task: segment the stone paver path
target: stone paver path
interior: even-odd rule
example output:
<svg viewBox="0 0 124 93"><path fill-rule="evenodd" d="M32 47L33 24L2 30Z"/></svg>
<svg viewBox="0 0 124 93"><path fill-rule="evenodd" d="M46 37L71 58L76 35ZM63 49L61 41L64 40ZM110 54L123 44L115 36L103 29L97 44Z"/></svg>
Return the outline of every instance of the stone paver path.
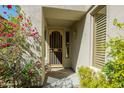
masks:
<svg viewBox="0 0 124 93"><path fill-rule="evenodd" d="M50 71L46 74L46 78L44 83L44 87L47 88L70 88L79 87L79 78L76 72L75 74L71 69L55 69L51 71Z"/></svg>

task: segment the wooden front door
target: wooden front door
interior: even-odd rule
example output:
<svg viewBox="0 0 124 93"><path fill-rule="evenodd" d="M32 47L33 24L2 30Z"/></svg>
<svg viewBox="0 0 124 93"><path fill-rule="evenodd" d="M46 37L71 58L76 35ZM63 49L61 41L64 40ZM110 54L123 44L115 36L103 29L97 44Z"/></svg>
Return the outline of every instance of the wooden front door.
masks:
<svg viewBox="0 0 124 93"><path fill-rule="evenodd" d="M61 65L62 63L62 37L61 33L57 31L53 31L50 35L50 64L53 65Z"/></svg>

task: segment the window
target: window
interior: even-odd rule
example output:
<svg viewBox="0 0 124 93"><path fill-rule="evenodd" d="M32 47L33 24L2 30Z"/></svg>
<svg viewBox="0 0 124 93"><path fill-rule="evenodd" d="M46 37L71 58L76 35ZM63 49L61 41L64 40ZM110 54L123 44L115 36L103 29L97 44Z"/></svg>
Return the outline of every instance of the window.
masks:
<svg viewBox="0 0 124 93"><path fill-rule="evenodd" d="M69 58L69 53L70 41L70 32L66 32L66 58Z"/></svg>
<svg viewBox="0 0 124 93"><path fill-rule="evenodd" d="M105 62L105 51L106 47L105 49L106 37L106 6L101 6L97 7L94 14L93 13L93 17L94 23L93 21L94 25L94 50L93 61L93 65L96 67L100 68L104 66Z"/></svg>

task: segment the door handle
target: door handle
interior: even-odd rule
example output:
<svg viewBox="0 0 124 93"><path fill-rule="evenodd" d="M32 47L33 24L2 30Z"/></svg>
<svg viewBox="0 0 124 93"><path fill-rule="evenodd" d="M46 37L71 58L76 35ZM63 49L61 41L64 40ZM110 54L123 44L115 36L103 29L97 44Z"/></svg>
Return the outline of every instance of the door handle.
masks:
<svg viewBox="0 0 124 93"><path fill-rule="evenodd" d="M63 49L53 48L55 49L50 49L50 52L61 52L62 50Z"/></svg>
<svg viewBox="0 0 124 93"><path fill-rule="evenodd" d="M63 50L61 49L56 49L58 48L54 49L54 52L61 52Z"/></svg>
<svg viewBox="0 0 124 93"><path fill-rule="evenodd" d="M54 52L58 52L58 49L56 48L55 47Z"/></svg>

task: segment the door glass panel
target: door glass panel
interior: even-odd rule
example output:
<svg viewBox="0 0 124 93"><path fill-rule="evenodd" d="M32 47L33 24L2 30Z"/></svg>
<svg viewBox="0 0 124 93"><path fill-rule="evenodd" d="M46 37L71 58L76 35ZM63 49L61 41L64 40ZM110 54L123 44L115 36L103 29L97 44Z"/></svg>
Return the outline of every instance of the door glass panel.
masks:
<svg viewBox="0 0 124 93"><path fill-rule="evenodd" d="M66 58L69 58L69 53L70 49L69 51L70 43L70 32L66 32Z"/></svg>

